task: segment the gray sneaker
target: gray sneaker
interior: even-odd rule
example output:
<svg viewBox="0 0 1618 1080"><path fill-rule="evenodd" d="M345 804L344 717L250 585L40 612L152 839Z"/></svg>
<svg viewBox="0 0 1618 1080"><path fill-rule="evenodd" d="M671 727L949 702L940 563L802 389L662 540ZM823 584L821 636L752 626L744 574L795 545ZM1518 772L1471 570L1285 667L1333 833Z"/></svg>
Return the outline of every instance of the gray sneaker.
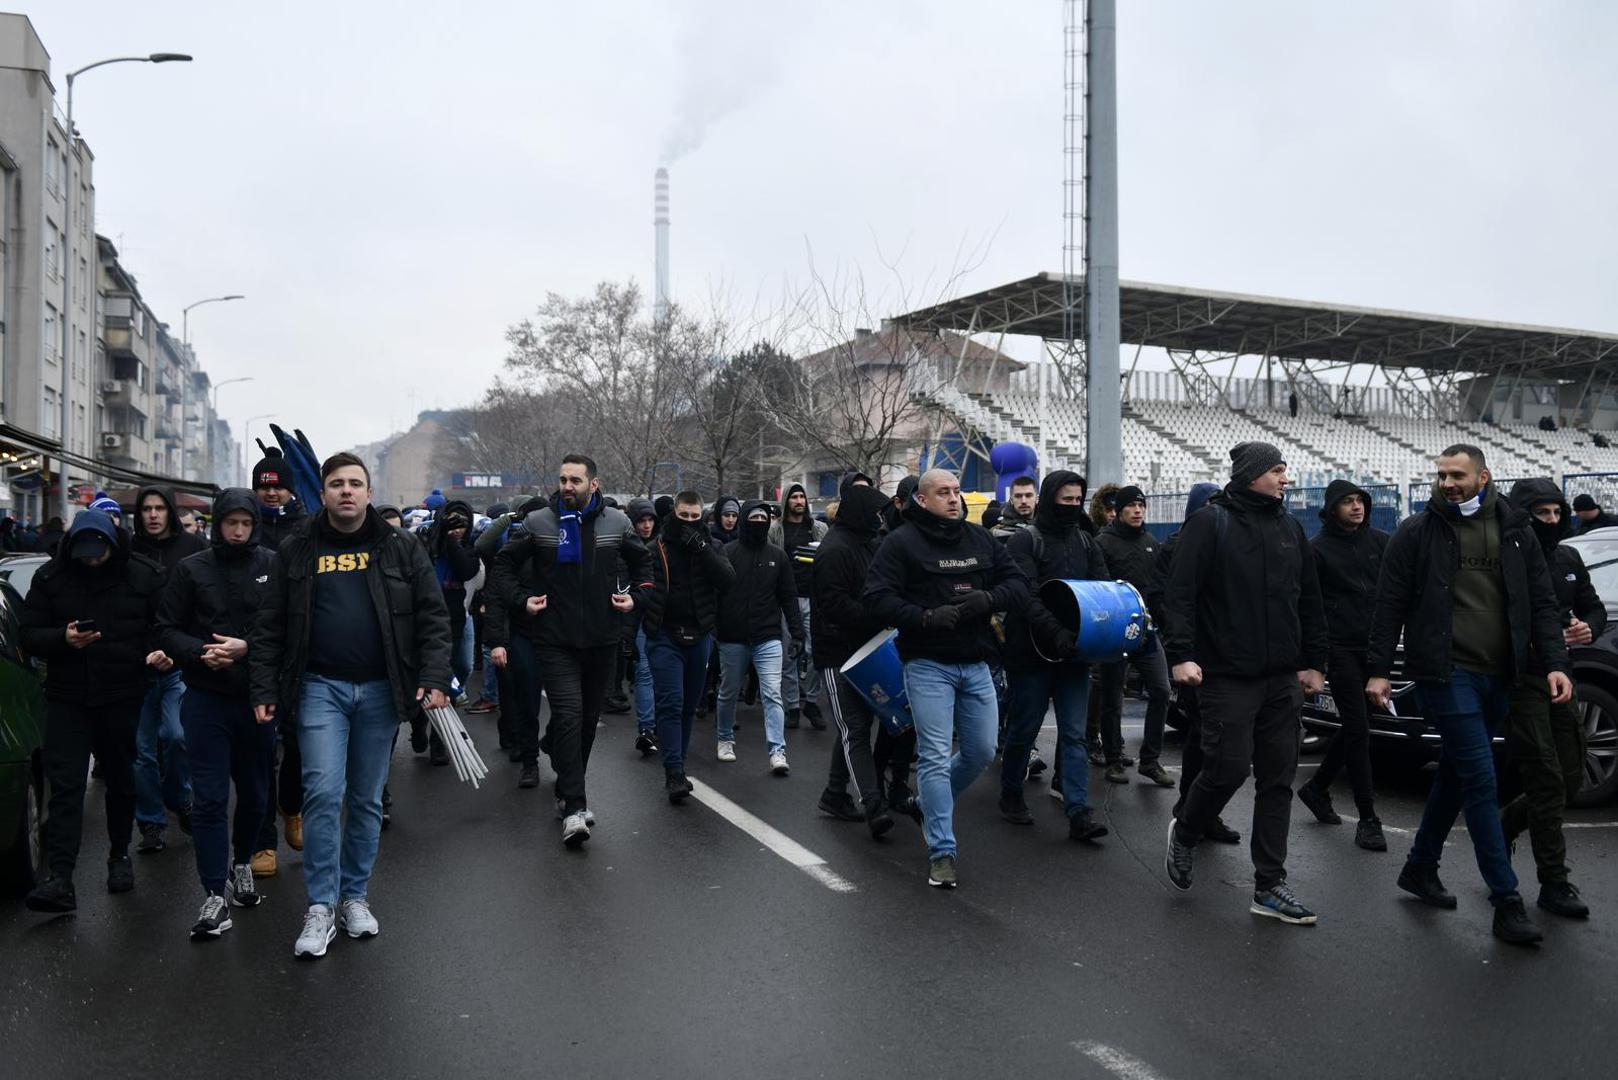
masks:
<svg viewBox="0 0 1618 1080"><path fill-rule="evenodd" d="M943 856L929 861L929 885L936 888L955 889L958 883L954 856Z"/></svg>
<svg viewBox="0 0 1618 1080"><path fill-rule="evenodd" d="M357 939L374 937L380 933L380 926L370 909L366 898L357 898L341 901L341 923L348 936Z"/></svg>
<svg viewBox="0 0 1618 1080"><path fill-rule="evenodd" d="M233 926L228 907L224 897L210 893L203 902L197 920L190 931L191 940L205 940L218 937Z"/></svg>
<svg viewBox="0 0 1618 1080"><path fill-rule="evenodd" d="M332 908L323 904L314 904L307 909L301 933L295 942L294 955L298 958L318 958L324 956L330 943L335 937L337 932L336 921Z"/></svg>
<svg viewBox="0 0 1618 1080"><path fill-rule="evenodd" d="M564 820L562 826L562 841L569 848L577 848L590 838L590 828L582 811L568 815Z"/></svg>
<svg viewBox="0 0 1618 1080"><path fill-rule="evenodd" d="M230 903L237 907L255 907L265 898L256 892L255 880L249 863L233 865L227 885L227 891Z"/></svg>

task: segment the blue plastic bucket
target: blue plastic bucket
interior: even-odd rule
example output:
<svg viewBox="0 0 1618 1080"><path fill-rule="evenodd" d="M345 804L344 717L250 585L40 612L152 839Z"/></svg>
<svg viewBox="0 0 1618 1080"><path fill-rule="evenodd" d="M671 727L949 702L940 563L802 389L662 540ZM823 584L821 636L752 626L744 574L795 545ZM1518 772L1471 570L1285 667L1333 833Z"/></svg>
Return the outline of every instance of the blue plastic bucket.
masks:
<svg viewBox="0 0 1618 1080"><path fill-rule="evenodd" d="M840 671L871 708L891 734L899 734L913 727L903 676L903 666L895 642L897 630L887 629L874 636L841 667Z"/></svg>
<svg viewBox="0 0 1618 1080"><path fill-rule="evenodd" d="M1129 582L1053 579L1040 586L1039 599L1062 626L1076 634L1077 639L1075 660L1081 662L1102 662L1118 660L1144 650L1153 637L1147 607L1139 592Z"/></svg>

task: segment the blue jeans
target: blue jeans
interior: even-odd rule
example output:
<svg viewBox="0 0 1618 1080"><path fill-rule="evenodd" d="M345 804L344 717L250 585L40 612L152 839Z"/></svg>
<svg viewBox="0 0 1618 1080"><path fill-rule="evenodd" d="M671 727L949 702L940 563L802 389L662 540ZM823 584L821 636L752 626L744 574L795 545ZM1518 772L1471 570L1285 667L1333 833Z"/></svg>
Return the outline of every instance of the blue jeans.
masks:
<svg viewBox="0 0 1618 1080"><path fill-rule="evenodd" d="M705 688L708 664L713 642L712 634L705 634L693 645L683 646L673 641L664 630L646 638L647 656L654 684L657 741L666 771L683 773L696 712Z"/></svg>
<svg viewBox="0 0 1618 1080"><path fill-rule="evenodd" d="M136 790L136 821L142 824L167 825L165 807L176 810L192 803L191 783L186 753L185 734L181 720L181 702L186 689L178 667L159 677L160 681L146 694L136 734L136 757L134 771Z"/></svg>
<svg viewBox="0 0 1618 1080"><path fill-rule="evenodd" d="M490 659L490 649L487 645L481 648L481 654L485 676L482 687L481 695L483 699L492 705L498 706L500 701L499 688L499 680L496 669Z"/></svg>
<svg viewBox="0 0 1618 1080"><path fill-rule="evenodd" d="M1022 793L1029 760L1049 704L1054 703L1058 730L1057 745L1065 812L1071 816L1088 809L1087 794L1088 768L1086 734L1090 677L1088 664L1066 663L1057 665L1045 665L1037 669L1009 672L1010 702L1002 766L1001 786L1003 794Z"/></svg>
<svg viewBox="0 0 1618 1080"><path fill-rule="evenodd" d="M461 631L452 642L451 663L451 670L455 680L451 697L458 700L464 692L472 671L475 636L475 629L471 618L467 617L462 624ZM452 634L454 633L453 618L451 622Z"/></svg>
<svg viewBox="0 0 1618 1080"><path fill-rule="evenodd" d="M193 846L199 877L206 892L223 895L231 865L248 863L255 850L258 834L270 804L270 774L274 758L277 724L257 724L247 698L222 695L205 689L190 688L180 707L194 779ZM237 790L233 829L228 815L232 782Z"/></svg>
<svg viewBox="0 0 1618 1080"><path fill-rule="evenodd" d="M917 738L917 783L930 859L956 855L956 844L952 824L954 801L993 760L997 730L997 699L987 663L950 664L918 658L904 663L904 678ZM959 751L951 754L952 737L958 741Z"/></svg>
<svg viewBox="0 0 1618 1080"><path fill-rule="evenodd" d="M785 752L785 716L781 692L783 649L781 640L771 640L753 644L722 642L718 645L720 658L721 676L716 713L718 741L733 741L736 704L746 678L747 667L750 662L757 673L767 746L770 753Z"/></svg>
<svg viewBox="0 0 1618 1080"><path fill-rule="evenodd" d="M649 733L655 731L656 723L654 684L644 628L637 628L635 641L637 659L634 672L634 698L638 732Z"/></svg>
<svg viewBox="0 0 1618 1080"><path fill-rule="evenodd" d="M784 707L789 710L798 709L802 705L817 704L819 675L812 663L812 640L810 636L810 598L800 596L797 600L804 636L804 644L797 658L783 665L782 684ZM790 637L784 617L782 623L782 641Z"/></svg>
<svg viewBox="0 0 1618 1080"><path fill-rule="evenodd" d="M1494 904L1518 899L1518 880L1513 870L1500 823L1496 779L1491 746L1492 736L1505 718L1509 702L1507 684L1501 677L1454 669L1449 682L1421 681L1415 687L1426 719L1442 738L1438 768L1409 857L1410 864L1438 867L1444 843L1459 814L1463 811L1479 868Z"/></svg>
<svg viewBox="0 0 1618 1080"><path fill-rule="evenodd" d="M399 721L390 683L385 679L359 683L309 675L302 690L297 727L303 770L304 875L309 904L336 905L339 899L364 899L378 850L382 819L381 800L389 769L392 746Z"/></svg>

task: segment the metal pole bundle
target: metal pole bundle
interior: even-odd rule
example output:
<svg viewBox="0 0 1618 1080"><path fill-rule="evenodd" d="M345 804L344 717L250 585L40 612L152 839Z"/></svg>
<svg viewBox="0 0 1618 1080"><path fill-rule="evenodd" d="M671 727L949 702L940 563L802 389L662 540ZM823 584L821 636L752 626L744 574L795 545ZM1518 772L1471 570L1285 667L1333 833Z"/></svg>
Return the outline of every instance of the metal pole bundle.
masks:
<svg viewBox="0 0 1618 1080"><path fill-rule="evenodd" d="M433 728L443 743L460 780L470 781L476 789L489 772L453 706L440 708L423 708Z"/></svg>

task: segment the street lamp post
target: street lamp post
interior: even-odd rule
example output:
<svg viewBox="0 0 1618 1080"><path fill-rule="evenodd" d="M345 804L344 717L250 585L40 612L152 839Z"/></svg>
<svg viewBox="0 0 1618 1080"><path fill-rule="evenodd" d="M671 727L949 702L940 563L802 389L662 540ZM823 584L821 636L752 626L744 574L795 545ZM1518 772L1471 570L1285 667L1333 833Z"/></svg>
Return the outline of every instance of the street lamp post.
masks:
<svg viewBox="0 0 1618 1080"><path fill-rule="evenodd" d="M251 488L251 477L247 475L248 466L246 462L247 449L250 439L251 425L258 420L269 419L277 414L260 414L248 418L244 424L241 446L242 459L241 464L242 473L246 479L247 486Z"/></svg>
<svg viewBox="0 0 1618 1080"><path fill-rule="evenodd" d="M187 478L185 470L187 427L187 403L189 374L185 369L185 365L190 359L188 322L190 309L207 304L245 299L240 293L202 299L185 306L182 310L182 353L180 431L179 473L181 481Z"/></svg>
<svg viewBox="0 0 1618 1080"><path fill-rule="evenodd" d="M67 164L65 171L63 265L62 309L58 320L63 346L61 359L60 432L61 448L59 485L61 514L65 523L70 519L72 506L67 480L66 454L70 451L71 383L71 338L72 287L74 263L74 234L73 211L76 193L73 172L76 136L73 122L75 82L79 76L93 69L115 63L132 62L150 63L189 62L193 57L183 53L161 52L143 56L115 57L89 64L67 74L66 136Z"/></svg>
<svg viewBox="0 0 1618 1080"><path fill-rule="evenodd" d="M212 384L211 390L212 396L212 412L217 418L218 414L218 393L221 388L228 385L250 381L255 381L253 376L243 376L225 380ZM219 465L215 460L216 476ZM228 445L224 448L229 450ZM211 440L211 431L209 435Z"/></svg>

